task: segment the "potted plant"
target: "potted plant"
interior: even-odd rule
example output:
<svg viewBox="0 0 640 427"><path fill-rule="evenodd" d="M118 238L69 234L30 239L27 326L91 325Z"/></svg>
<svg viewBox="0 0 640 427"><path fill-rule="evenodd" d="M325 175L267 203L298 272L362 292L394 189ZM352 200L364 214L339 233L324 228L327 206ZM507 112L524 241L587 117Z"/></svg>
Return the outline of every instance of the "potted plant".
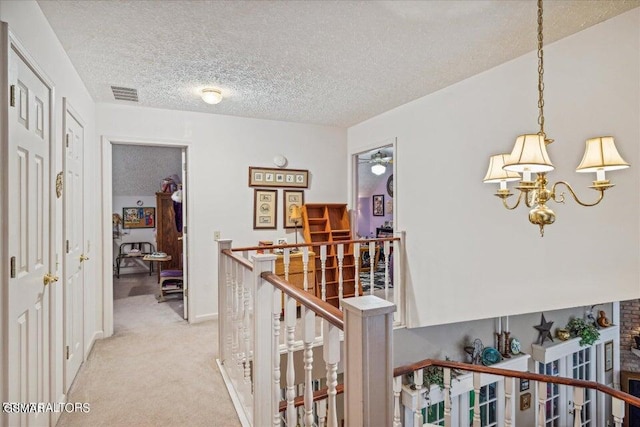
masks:
<svg viewBox="0 0 640 427"><path fill-rule="evenodd" d="M572 336L576 337L580 337L580 346L589 346L594 344L598 339L600 335L595 325L588 323L583 319L579 318L572 318L567 325L566 328L570 332Z"/></svg>

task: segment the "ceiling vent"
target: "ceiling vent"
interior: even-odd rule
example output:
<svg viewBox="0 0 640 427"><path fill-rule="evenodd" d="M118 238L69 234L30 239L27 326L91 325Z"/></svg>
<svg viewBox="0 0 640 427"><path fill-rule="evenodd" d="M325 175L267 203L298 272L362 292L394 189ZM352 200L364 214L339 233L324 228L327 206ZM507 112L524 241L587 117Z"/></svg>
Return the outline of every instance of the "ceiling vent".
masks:
<svg viewBox="0 0 640 427"><path fill-rule="evenodd" d="M130 101L134 102L138 102L138 96L137 89L123 87L115 86L111 86L112 91L115 99L118 100Z"/></svg>

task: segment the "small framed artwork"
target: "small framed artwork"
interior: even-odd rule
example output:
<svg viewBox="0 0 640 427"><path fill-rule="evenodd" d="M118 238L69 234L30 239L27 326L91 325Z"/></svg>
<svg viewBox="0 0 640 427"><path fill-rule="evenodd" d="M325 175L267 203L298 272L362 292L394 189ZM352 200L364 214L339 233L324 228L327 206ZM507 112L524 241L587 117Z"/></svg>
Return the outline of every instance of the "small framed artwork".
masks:
<svg viewBox="0 0 640 427"><path fill-rule="evenodd" d="M613 368L613 341L607 341L604 346L605 366L605 371L611 371Z"/></svg>
<svg viewBox="0 0 640 427"><path fill-rule="evenodd" d="M253 229L277 229L277 190L272 190L254 189L254 214Z"/></svg>
<svg viewBox="0 0 640 427"><path fill-rule="evenodd" d="M373 208L372 210L373 216L384 216L384 195L373 195L372 198L373 204Z"/></svg>
<svg viewBox="0 0 640 427"><path fill-rule="evenodd" d="M529 380L527 379L520 379L520 392L523 392L529 390Z"/></svg>
<svg viewBox="0 0 640 427"><path fill-rule="evenodd" d="M249 187L277 187L300 188L308 188L309 171L307 170L271 168L249 167Z"/></svg>
<svg viewBox="0 0 640 427"><path fill-rule="evenodd" d="M155 207L123 207L123 229L149 228L155 228Z"/></svg>
<svg viewBox="0 0 640 427"><path fill-rule="evenodd" d="M520 409L521 411L528 410L531 406L531 393L525 393L521 395L520 396Z"/></svg>
<svg viewBox="0 0 640 427"><path fill-rule="evenodd" d="M296 222L290 219L292 206L297 205L301 208L304 203L304 191L296 190L283 190L283 222L284 228L296 228ZM300 226L302 222L302 218L297 221L297 226Z"/></svg>

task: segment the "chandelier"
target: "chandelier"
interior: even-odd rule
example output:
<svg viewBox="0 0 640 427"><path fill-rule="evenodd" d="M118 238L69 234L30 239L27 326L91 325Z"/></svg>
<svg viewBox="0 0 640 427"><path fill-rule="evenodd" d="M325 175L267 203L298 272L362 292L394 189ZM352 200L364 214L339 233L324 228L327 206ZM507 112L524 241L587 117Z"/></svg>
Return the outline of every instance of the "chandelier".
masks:
<svg viewBox="0 0 640 427"><path fill-rule="evenodd" d="M587 207L598 205L603 198L605 190L614 186L605 177L605 172L629 167L628 163L624 161L616 149L614 139L610 136L596 137L587 140L583 159L575 171L581 173L596 172L596 179L590 187L599 192L599 196L595 202L585 203L579 199L570 184L564 181L555 182L549 189L546 173L555 170L546 150L547 145L554 141L548 138L544 129L544 87L543 78L544 72L543 49L543 11L542 0L538 0L537 30L538 86L538 120L539 130L537 134L526 134L518 136L511 153L491 156L487 173L483 181L485 183L499 183L499 188L495 195L501 199L508 210L513 210L519 206L522 201L529 209L529 222L539 226L541 236L544 236L544 226L555 222L555 213L545 204L551 200L557 203L564 203L565 197L564 193L558 193L558 186L563 185L579 205ZM516 189L520 191L517 200L513 206L509 206L506 199L513 195L507 187L507 182L520 181ZM534 180L532 174L536 174Z"/></svg>

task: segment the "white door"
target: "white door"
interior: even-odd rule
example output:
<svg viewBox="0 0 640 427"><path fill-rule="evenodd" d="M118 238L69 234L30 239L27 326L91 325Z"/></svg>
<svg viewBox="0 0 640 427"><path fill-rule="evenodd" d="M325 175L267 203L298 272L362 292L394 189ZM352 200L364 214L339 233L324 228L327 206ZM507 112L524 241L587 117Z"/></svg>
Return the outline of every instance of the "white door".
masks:
<svg viewBox="0 0 640 427"><path fill-rule="evenodd" d="M51 272L50 245L50 197L51 193L49 160L50 154L50 100L51 92L47 86L25 62L12 45L9 52L9 82L15 101L8 114L8 204L8 253L12 267L8 287L8 344L7 348L8 374L8 401L13 402L49 402L50 365L49 354L49 302L52 284L45 284L45 278ZM8 425L14 426L33 425L48 425L49 413L12 413L8 415Z"/></svg>
<svg viewBox="0 0 640 427"><path fill-rule="evenodd" d="M182 230L182 247L183 259L182 263L183 269L183 316L185 320L188 320L188 298L189 294L188 262L187 241L188 237L187 235L188 227L186 226L187 220L187 197L186 199L187 188L186 184L187 180L187 153L186 148L182 148L182 184L183 182L182 191L182 221L183 225Z"/></svg>
<svg viewBox="0 0 640 427"><path fill-rule="evenodd" d="M83 323L84 313L84 273L83 264L87 259L84 253L84 229L83 200L84 184L83 165L84 129L79 117L65 101L64 183L63 199L64 203L64 280L63 295L65 361L64 366L64 392L68 391L83 361L84 337Z"/></svg>

